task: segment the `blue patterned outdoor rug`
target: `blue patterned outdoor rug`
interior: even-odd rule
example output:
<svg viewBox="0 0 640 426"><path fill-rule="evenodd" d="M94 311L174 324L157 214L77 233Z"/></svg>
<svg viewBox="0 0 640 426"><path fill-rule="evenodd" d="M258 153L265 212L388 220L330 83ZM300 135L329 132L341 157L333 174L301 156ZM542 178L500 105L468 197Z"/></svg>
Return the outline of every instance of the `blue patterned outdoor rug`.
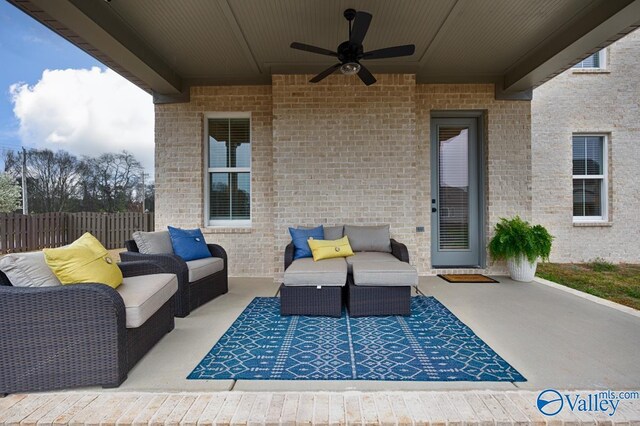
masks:
<svg viewBox="0 0 640 426"><path fill-rule="evenodd" d="M434 297L417 296L412 298L412 315L408 317L397 316L352 318L344 311L341 318L301 316L279 316L280 298L255 298L188 377L188 379L255 379L278 380L377 380L400 381L527 381L523 376L498 355Z"/></svg>

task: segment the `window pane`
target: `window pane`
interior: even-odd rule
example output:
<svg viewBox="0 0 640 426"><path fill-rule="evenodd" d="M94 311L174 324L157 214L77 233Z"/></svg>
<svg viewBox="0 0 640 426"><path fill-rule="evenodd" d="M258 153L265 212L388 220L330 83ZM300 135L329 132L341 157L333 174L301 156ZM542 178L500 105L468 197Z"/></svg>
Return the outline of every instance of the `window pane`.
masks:
<svg viewBox="0 0 640 426"><path fill-rule="evenodd" d="M210 220L231 220L230 207L229 175L230 173L210 173Z"/></svg>
<svg viewBox="0 0 640 426"><path fill-rule="evenodd" d="M600 52L597 52L575 65L574 66L573 68L600 68Z"/></svg>
<svg viewBox="0 0 640 426"><path fill-rule="evenodd" d="M229 167L250 167L250 120L247 118L242 118L240 119L231 119L229 124L230 132L230 158Z"/></svg>
<svg viewBox="0 0 640 426"><path fill-rule="evenodd" d="M573 184L573 217L580 216L584 216L584 202L583 204L584 196L584 180L580 179L574 179Z"/></svg>
<svg viewBox="0 0 640 426"><path fill-rule="evenodd" d="M574 211L574 216L602 216L602 179L574 179L573 183Z"/></svg>
<svg viewBox="0 0 640 426"><path fill-rule="evenodd" d="M250 220L250 173L245 172L243 173L210 173L211 184L210 185L210 220Z"/></svg>
<svg viewBox="0 0 640 426"><path fill-rule="evenodd" d="M585 149L585 136L573 136L573 175L582 175L586 174Z"/></svg>
<svg viewBox="0 0 640 426"><path fill-rule="evenodd" d="M601 203L601 180L597 179L586 179L584 182L584 199L585 209L584 207L585 216L602 216Z"/></svg>
<svg viewBox="0 0 640 426"><path fill-rule="evenodd" d="M469 161L468 150L469 142L468 127L438 127L439 169L439 248L443 250L457 250L469 248L469 180L468 175Z"/></svg>
<svg viewBox="0 0 640 426"><path fill-rule="evenodd" d="M586 137L586 174L591 175L599 175L603 174L603 137L597 136Z"/></svg>
<svg viewBox="0 0 640 426"><path fill-rule="evenodd" d="M573 136L573 175L602 175L604 171L603 163L604 159L604 136Z"/></svg>
<svg viewBox="0 0 640 426"><path fill-rule="evenodd" d="M239 220L246 220L250 219L250 173L231 173L232 190L233 189L231 198L232 214L232 219Z"/></svg>
<svg viewBox="0 0 640 426"><path fill-rule="evenodd" d="M209 168L220 167L224 168L228 166L229 123L229 119L209 119Z"/></svg>

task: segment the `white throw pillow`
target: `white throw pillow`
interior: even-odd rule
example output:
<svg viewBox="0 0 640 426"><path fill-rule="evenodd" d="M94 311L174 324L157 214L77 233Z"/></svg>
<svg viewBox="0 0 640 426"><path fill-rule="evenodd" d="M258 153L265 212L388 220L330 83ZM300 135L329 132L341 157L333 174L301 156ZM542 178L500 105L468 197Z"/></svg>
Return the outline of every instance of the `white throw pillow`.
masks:
<svg viewBox="0 0 640 426"><path fill-rule="evenodd" d="M44 253L40 251L34 252L8 254L0 258L0 269L7 277L15 287L40 287L59 286L61 283L46 263Z"/></svg>
<svg viewBox="0 0 640 426"><path fill-rule="evenodd" d="M137 245L140 253L145 254L173 254L173 249L170 236L168 231L147 232L137 231L133 233L133 238Z"/></svg>

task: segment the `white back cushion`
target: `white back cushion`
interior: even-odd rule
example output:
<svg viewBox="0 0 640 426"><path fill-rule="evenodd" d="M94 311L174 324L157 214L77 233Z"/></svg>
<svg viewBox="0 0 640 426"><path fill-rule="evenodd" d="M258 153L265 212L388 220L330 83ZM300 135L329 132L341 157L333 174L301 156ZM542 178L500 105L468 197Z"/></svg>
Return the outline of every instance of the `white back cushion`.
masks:
<svg viewBox="0 0 640 426"><path fill-rule="evenodd" d="M133 238L137 245L140 253L147 254L173 254L173 249L170 236L168 231L147 232L137 231L133 233Z"/></svg>
<svg viewBox="0 0 640 426"><path fill-rule="evenodd" d="M38 252L20 253L8 254L0 258L0 268L15 287L38 287L59 286L61 283L46 263L44 253L40 251Z"/></svg>

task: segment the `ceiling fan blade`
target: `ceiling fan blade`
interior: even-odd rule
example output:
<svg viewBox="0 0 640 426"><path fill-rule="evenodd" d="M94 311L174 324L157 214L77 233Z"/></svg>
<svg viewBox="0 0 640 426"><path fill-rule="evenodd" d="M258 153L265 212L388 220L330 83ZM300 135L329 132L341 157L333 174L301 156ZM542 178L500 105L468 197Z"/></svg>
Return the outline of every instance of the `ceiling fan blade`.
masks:
<svg viewBox="0 0 640 426"><path fill-rule="evenodd" d="M410 56L414 54L415 50L415 45L411 44L409 45L397 46L380 49L364 53L362 59L378 59L398 57L406 56Z"/></svg>
<svg viewBox="0 0 640 426"><path fill-rule="evenodd" d="M369 86L373 84L377 81L367 68L362 65L361 66L359 73L358 71L358 76L363 82L367 86Z"/></svg>
<svg viewBox="0 0 640 426"><path fill-rule="evenodd" d="M337 57L337 53L326 49L314 46L296 42L292 42L290 46L291 48L304 51L330 56Z"/></svg>
<svg viewBox="0 0 640 426"><path fill-rule="evenodd" d="M353 43L362 44L367 32L372 19L372 15L366 12L360 12L359 10L356 14L351 32L350 40L349 41Z"/></svg>
<svg viewBox="0 0 640 426"><path fill-rule="evenodd" d="M339 63L328 68L319 74L312 78L309 82L314 83L320 82L322 80L336 71L336 70L343 64Z"/></svg>

